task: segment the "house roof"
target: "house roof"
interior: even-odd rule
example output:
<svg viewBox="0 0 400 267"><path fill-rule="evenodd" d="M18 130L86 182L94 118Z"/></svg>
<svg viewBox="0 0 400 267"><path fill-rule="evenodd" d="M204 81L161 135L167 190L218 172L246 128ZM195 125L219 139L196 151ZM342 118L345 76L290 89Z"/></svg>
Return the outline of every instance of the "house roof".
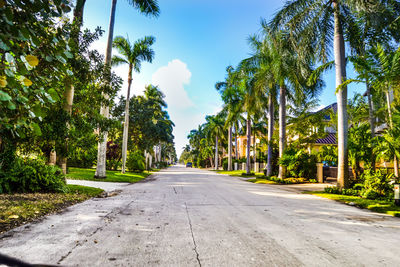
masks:
<svg viewBox="0 0 400 267"><path fill-rule="evenodd" d="M325 138L321 138L317 139L315 143L318 144L330 144L335 145L337 144L336 135L335 133L329 133Z"/></svg>
<svg viewBox="0 0 400 267"><path fill-rule="evenodd" d="M328 111L330 108L336 115L337 111L337 103L333 103L313 113L319 113ZM324 117L324 119L329 121L330 120L331 120L329 113L328 115L327 113Z"/></svg>

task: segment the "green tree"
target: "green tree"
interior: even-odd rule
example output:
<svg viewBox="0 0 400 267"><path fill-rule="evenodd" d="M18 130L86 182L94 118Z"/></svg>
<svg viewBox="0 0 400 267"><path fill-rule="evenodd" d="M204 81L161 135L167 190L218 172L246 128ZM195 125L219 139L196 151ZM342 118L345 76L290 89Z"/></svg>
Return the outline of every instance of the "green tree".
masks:
<svg viewBox="0 0 400 267"><path fill-rule="evenodd" d="M123 135L122 150L122 173L125 173L125 168L127 153L128 132L129 122L129 106L130 92L132 81L132 74L133 70L140 73L140 69L142 61L152 62L154 56L154 52L151 48L151 46L154 42L155 38L151 36L138 40L132 45L129 41L130 40L120 36L117 36L114 40L113 47L116 48L121 56L113 56L112 61L112 65L117 66L123 64L128 64L129 67L128 72L128 86L126 102L125 107L125 115Z"/></svg>
<svg viewBox="0 0 400 267"><path fill-rule="evenodd" d="M102 139L98 145L98 156L95 177L102 178L106 177L106 155L107 135L107 131L103 129L102 132ZM159 7L156 0L129 0L128 2L136 9L137 9L143 14L151 16L159 16ZM117 0L112 0L108 37L106 52L105 65L109 68L111 64L112 44L113 40L113 36L115 17L115 12L116 8ZM100 111L101 115L107 118L109 117L109 105L102 105ZM107 94L104 94L105 98L108 99ZM109 80L105 82L109 82Z"/></svg>

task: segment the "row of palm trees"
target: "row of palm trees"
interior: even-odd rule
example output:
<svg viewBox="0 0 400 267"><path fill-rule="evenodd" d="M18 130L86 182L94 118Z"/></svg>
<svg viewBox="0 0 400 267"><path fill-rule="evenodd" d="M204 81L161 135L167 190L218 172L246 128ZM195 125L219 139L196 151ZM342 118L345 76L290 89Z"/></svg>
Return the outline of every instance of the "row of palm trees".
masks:
<svg viewBox="0 0 400 267"><path fill-rule="evenodd" d="M393 51L398 48L400 20L400 4L396 1L386 0L359 1L355 0L295 0L287 2L271 21L261 21L261 34L249 36L249 43L253 54L240 62L236 68L228 66L225 81L216 84L216 88L221 94L224 105L222 112L227 114L224 127L228 132L228 169L232 170L232 127L237 135L238 122L245 117L247 141L247 163L246 171L250 172L250 157L251 123L268 119L268 148L267 175L272 175L273 152L272 147L276 107L278 106L279 136L279 158L285 153L286 143L287 103L294 103L315 98L322 90L324 83L321 78L324 71L334 67L336 75L335 93L337 98L338 183L342 187L349 187L348 134L347 85L351 82L365 82L369 108L369 122L372 136L375 131L374 103L372 99L384 91L389 99L390 90L397 92L399 88L399 50ZM346 70L346 63L351 61L359 76L355 79L347 79ZM388 100L387 107L389 127L393 128L391 113L393 104ZM285 166L279 166L279 178L285 178ZM398 176L397 159L395 155L395 175ZM216 152L218 148L218 140L216 136ZM346 48L351 49L346 54ZM208 127L208 120L204 127Z"/></svg>

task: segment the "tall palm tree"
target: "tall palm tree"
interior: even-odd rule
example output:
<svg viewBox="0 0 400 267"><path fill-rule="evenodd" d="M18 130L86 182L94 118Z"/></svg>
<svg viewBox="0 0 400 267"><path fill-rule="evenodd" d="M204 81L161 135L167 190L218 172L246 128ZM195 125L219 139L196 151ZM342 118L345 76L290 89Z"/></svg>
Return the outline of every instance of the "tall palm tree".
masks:
<svg viewBox="0 0 400 267"><path fill-rule="evenodd" d="M206 116L206 127L208 135L211 138L215 138L215 144L214 165L214 169L217 170L218 168L218 162L219 144L220 138L223 138L224 134L224 123L223 114L219 113L219 114L212 116Z"/></svg>
<svg viewBox="0 0 400 267"><path fill-rule="evenodd" d="M237 86L238 80L238 76L233 67L231 66L226 67L227 75L225 82L216 82L215 88L220 92L222 99L224 103L223 111L228 114L225 123L225 127L228 128L228 171L232 171L232 129L233 127L237 128L238 121L242 112L242 105L243 95ZM237 135L235 138L236 145L235 147L237 151Z"/></svg>
<svg viewBox="0 0 400 267"><path fill-rule="evenodd" d="M103 135L101 141L99 141L98 146L97 166L96 168L95 177L100 178L106 178L106 155L107 135L107 131L102 130ZM152 16L157 17L159 14L159 8L157 0L128 0L129 4L140 11L140 13L144 14L148 16ZM106 67L110 67L111 63L112 45L113 39L113 35L115 19L115 12L116 8L117 0L112 0L111 9L109 29L108 36L105 63ZM101 115L107 118L109 117L109 107L105 105L102 105L100 111ZM103 95L107 100L108 96Z"/></svg>
<svg viewBox="0 0 400 267"><path fill-rule="evenodd" d="M351 27L354 21L352 12L357 8L365 8L370 4L365 1L363 5L356 5L361 1L353 0L311 0L307 1L301 0L294 0L287 3L282 10L279 11L271 22L271 27L276 31L284 29L290 29L291 40L296 43L298 47L305 48L313 53L315 57L324 62L328 61L327 60L329 48L333 40L333 47L335 63L336 79L336 87L338 88L346 79L345 47L344 36L344 31ZM347 87L343 86L336 92L337 98L338 112L338 185L346 188L350 185L348 167L348 130L347 107Z"/></svg>
<svg viewBox="0 0 400 267"><path fill-rule="evenodd" d="M140 72L141 65L142 61L152 62L154 56L154 52L151 47L155 41L155 38L151 36L148 36L142 39L137 40L133 45L129 42L129 39L119 36L114 39L113 46L122 56L113 56L112 61L112 65L116 66L124 64L128 64L129 67L128 72L128 86L126 102L125 107L125 116L123 133L122 152L122 173L125 173L126 160L127 156L128 132L129 126L129 107L130 93L132 81L132 76L133 70Z"/></svg>

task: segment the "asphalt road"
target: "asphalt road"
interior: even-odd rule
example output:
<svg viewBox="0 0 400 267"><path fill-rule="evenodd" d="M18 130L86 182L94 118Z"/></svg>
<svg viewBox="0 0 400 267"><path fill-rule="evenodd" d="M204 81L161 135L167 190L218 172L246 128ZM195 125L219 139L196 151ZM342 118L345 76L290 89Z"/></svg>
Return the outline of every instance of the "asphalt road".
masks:
<svg viewBox="0 0 400 267"><path fill-rule="evenodd" d="M324 199L287 190L280 186L251 184L236 178L205 171L180 167L173 167L152 176L145 182L126 186L120 195L103 199L93 199L71 207L61 214L49 216L40 223L26 225L8 233L0 239L0 252L33 263L41 263L71 266L400 266L400 219L370 212Z"/></svg>

